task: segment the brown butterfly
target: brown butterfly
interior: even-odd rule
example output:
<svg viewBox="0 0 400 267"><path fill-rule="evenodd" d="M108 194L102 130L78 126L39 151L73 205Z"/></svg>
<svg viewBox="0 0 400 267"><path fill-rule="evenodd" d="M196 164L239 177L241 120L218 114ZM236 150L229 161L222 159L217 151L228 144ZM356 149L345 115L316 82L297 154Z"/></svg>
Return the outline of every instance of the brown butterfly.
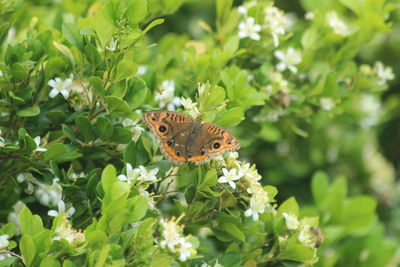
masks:
<svg viewBox="0 0 400 267"><path fill-rule="evenodd" d="M197 164L201 164L208 160L213 156L219 155L226 152L231 152L239 149L240 145L236 138L225 129L217 125L210 123L202 123L200 119L193 120L189 117L181 113L166 111L154 111L143 114L143 121L160 141L160 150L167 159L176 164L179 165L189 161Z"/></svg>

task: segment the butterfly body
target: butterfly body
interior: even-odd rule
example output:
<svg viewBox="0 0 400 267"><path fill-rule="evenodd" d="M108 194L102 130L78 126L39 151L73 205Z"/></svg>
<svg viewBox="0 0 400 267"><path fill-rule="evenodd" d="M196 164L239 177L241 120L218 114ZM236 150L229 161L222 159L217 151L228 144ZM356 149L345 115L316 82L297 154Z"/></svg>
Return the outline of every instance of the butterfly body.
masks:
<svg viewBox="0 0 400 267"><path fill-rule="evenodd" d="M199 119L194 120L183 114L178 112L162 111L147 112L143 116L143 121L160 141L160 150L167 159L178 165L188 162L193 162L197 164L203 163L213 156L239 149L240 145L236 138L225 129L217 125L210 123L202 123Z"/></svg>

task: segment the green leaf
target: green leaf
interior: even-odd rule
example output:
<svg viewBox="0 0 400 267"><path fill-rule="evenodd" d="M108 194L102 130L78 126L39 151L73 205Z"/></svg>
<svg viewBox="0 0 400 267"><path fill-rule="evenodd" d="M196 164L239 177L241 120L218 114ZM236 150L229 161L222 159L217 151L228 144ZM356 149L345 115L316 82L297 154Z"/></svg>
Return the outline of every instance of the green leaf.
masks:
<svg viewBox="0 0 400 267"><path fill-rule="evenodd" d="M107 238L107 236L103 231L99 230L94 230L94 231L87 233L85 233L86 240L88 241L88 245L96 247L103 245Z"/></svg>
<svg viewBox="0 0 400 267"><path fill-rule="evenodd" d="M39 267L43 267L52 266L57 267L61 266L60 262L57 260L57 256L46 256L41 262Z"/></svg>
<svg viewBox="0 0 400 267"><path fill-rule="evenodd" d="M55 76L59 75L59 74L64 72L67 66L66 62L63 59L59 57L51 57L47 62L45 67L45 71L46 79L49 79L54 77Z"/></svg>
<svg viewBox="0 0 400 267"><path fill-rule="evenodd" d="M140 220L146 215L148 208L148 199L142 196L135 196L133 199L134 204L133 209L131 212L130 218L131 222L139 221Z"/></svg>
<svg viewBox="0 0 400 267"><path fill-rule="evenodd" d="M112 165L107 165L105 169L103 170L101 178L101 182L104 192L109 193L111 193L112 189L112 185L117 181L116 174L116 170L114 166Z"/></svg>
<svg viewBox="0 0 400 267"><path fill-rule="evenodd" d="M66 120L66 113L60 110L50 110L46 115L47 118L54 124L59 124Z"/></svg>
<svg viewBox="0 0 400 267"><path fill-rule="evenodd" d="M88 61L95 66L98 66L102 61L102 59L99 53L96 48L96 47L91 44L89 44L84 47L84 53Z"/></svg>
<svg viewBox="0 0 400 267"><path fill-rule="evenodd" d="M23 235L20 241L20 248L24 264L27 266L31 266L32 263L35 257L36 252L36 248L33 241L32 237L29 235Z"/></svg>
<svg viewBox="0 0 400 267"><path fill-rule="evenodd" d="M111 122L105 117L99 117L97 118L96 127L96 132L99 138L103 140L107 140L108 139L112 136L113 132L113 126Z"/></svg>
<svg viewBox="0 0 400 267"><path fill-rule="evenodd" d="M264 191L266 191L268 195L268 198L271 200L277 195L278 191L276 187L272 186L265 186L263 187Z"/></svg>
<svg viewBox="0 0 400 267"><path fill-rule="evenodd" d="M67 41L68 41L73 45L77 47L78 49L82 51L84 47L84 39L83 35L80 34L80 28L74 24L70 23L63 23L62 26L62 32Z"/></svg>
<svg viewBox="0 0 400 267"><path fill-rule="evenodd" d="M375 211L377 205L376 200L369 196L358 196L353 198L346 201L343 210L343 215L342 222L350 233L360 235L367 234L373 226L376 220L376 216Z"/></svg>
<svg viewBox="0 0 400 267"><path fill-rule="evenodd" d="M206 186L206 187L211 186L213 186L217 184L217 181L218 179L216 170L212 169L211 169L206 172L206 174L202 177L200 177L199 187Z"/></svg>
<svg viewBox="0 0 400 267"><path fill-rule="evenodd" d="M231 126L235 126L241 122L244 118L244 114L243 109L239 107L235 107L224 111L220 114L215 122L217 124L224 127Z"/></svg>
<svg viewBox="0 0 400 267"><path fill-rule="evenodd" d="M317 171L313 176L311 185L312 193L314 200L315 204L320 208L326 196L328 190L329 184L328 178L326 174L321 171Z"/></svg>
<svg viewBox="0 0 400 267"><path fill-rule="evenodd" d="M123 154L124 161L129 163L133 165L134 166L145 165L149 160L149 156L143 145L143 143L140 138L136 143L132 140L131 142L125 150Z"/></svg>
<svg viewBox="0 0 400 267"><path fill-rule="evenodd" d="M104 96L105 95L105 91L101 80L100 78L96 76L93 76L89 78L89 81L92 87L94 92L98 95L100 96Z"/></svg>
<svg viewBox="0 0 400 267"><path fill-rule="evenodd" d="M30 107L22 109L21 109L16 112L17 116L22 117L33 117L38 115L39 113L40 115L40 108L35 106L36 107Z"/></svg>
<svg viewBox="0 0 400 267"><path fill-rule="evenodd" d="M126 16L130 19L132 24L136 24L140 22L146 17L147 13L147 1L145 0L131 0L129 5L125 13Z"/></svg>
<svg viewBox="0 0 400 267"><path fill-rule="evenodd" d="M44 154L44 161L55 160L57 159L66 153L67 149L63 144L59 143L55 143L55 144L50 145L47 150Z"/></svg>
<svg viewBox="0 0 400 267"><path fill-rule="evenodd" d="M242 266L242 261L240 253L230 252L228 253L224 253L222 257L219 259L219 263L223 266L238 267Z"/></svg>
<svg viewBox="0 0 400 267"><path fill-rule="evenodd" d="M145 101L149 91L144 80L139 78L134 81L134 82L129 88L127 93L125 97L125 100L133 110L141 106Z"/></svg>
<svg viewBox="0 0 400 267"><path fill-rule="evenodd" d="M161 24L164 23L165 20L163 19L157 19L153 21L143 30L143 34L144 34L156 26Z"/></svg>
<svg viewBox="0 0 400 267"><path fill-rule="evenodd" d="M116 96L106 96L105 98L108 108L109 113L117 117L127 117L132 116L133 112L127 103L120 98Z"/></svg>
<svg viewBox="0 0 400 267"><path fill-rule="evenodd" d="M137 65L137 64L132 61L128 60L122 60L117 64L116 69L116 73L115 82L118 82L125 79L131 78L136 74L138 66Z"/></svg>
<svg viewBox="0 0 400 267"><path fill-rule="evenodd" d="M290 260L294 261L303 262L312 259L314 255L314 249L310 247L289 242L289 246L288 244L283 251L280 256L281 259L286 260Z"/></svg>
<svg viewBox="0 0 400 267"><path fill-rule="evenodd" d="M244 242L246 238L242 231L233 223L232 223L225 220L219 223L219 229L229 234L235 238L243 242Z"/></svg>
<svg viewBox="0 0 400 267"><path fill-rule="evenodd" d="M53 45L65 56L69 59L73 67L76 64L75 59L70 49L66 46L62 44L55 41L53 41Z"/></svg>
<svg viewBox="0 0 400 267"><path fill-rule="evenodd" d="M131 142L132 138L132 133L127 129L123 127L114 126L113 135L111 136L110 141L121 144L127 144Z"/></svg>
<svg viewBox="0 0 400 267"><path fill-rule="evenodd" d="M299 207L297 202L294 197L291 197L285 201L279 206L278 211L279 216L283 213L289 213L293 214L297 216L299 215Z"/></svg>
<svg viewBox="0 0 400 267"><path fill-rule="evenodd" d="M91 123L87 117L83 115L80 115L75 118L75 124L82 134L87 142L91 141L95 139L95 136L92 127Z"/></svg>
<svg viewBox="0 0 400 267"><path fill-rule="evenodd" d="M22 235L29 235L33 236L43 231L43 224L41 218L37 215L32 215L32 214L28 208L24 208L20 213L19 215L20 223L20 228Z"/></svg>
<svg viewBox="0 0 400 267"><path fill-rule="evenodd" d="M230 55L234 55L234 53L238 50L239 46L239 39L237 35L232 35L228 40L224 46L223 49L224 52L229 54Z"/></svg>

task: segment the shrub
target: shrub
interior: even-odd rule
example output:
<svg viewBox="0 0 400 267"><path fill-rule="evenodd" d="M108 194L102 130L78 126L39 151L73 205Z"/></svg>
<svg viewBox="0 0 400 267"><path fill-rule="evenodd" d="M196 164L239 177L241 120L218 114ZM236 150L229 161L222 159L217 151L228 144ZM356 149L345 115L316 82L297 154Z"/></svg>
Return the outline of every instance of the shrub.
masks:
<svg viewBox="0 0 400 267"><path fill-rule="evenodd" d="M55 266L289 266L298 264L328 266L381 266L398 263L398 241L385 237L385 227L376 214L377 200L358 183L349 196L347 176L351 179L359 166L372 158L360 159L359 153L367 143L371 151L377 151L376 134L371 128L379 122L379 99L394 76L391 68L378 61L368 65L357 59L366 43L378 34L386 34L391 26L388 16L396 7L392 2L374 0L356 1L300 1L306 18L289 16L270 1L246 1L237 7L232 0L216 0L214 5L197 1L169 0L35 1L2 0L0 7L0 130L1 193L0 266ZM176 110L228 128L241 140L242 150L216 157L200 166L190 163L178 167L161 157L155 137L143 128L140 118L146 110ZM292 195L297 188L282 194L277 192L288 178L297 179L313 176L310 191L307 182L301 182L301 207ZM192 23L193 10L200 10L196 25ZM389 181L376 195L381 196L393 181ZM389 165L378 152L374 159Z"/></svg>

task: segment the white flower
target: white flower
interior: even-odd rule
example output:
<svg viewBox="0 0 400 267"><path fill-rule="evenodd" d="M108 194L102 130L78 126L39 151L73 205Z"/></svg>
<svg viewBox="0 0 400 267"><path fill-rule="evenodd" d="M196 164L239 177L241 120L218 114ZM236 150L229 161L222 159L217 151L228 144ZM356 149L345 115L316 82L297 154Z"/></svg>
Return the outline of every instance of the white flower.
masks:
<svg viewBox="0 0 400 267"><path fill-rule="evenodd" d="M239 6L237 9L238 13L245 16L247 15L248 9L244 6Z"/></svg>
<svg viewBox="0 0 400 267"><path fill-rule="evenodd" d="M11 255L10 254L6 252L2 252L0 255L0 261L1 261L9 257L11 257Z"/></svg>
<svg viewBox="0 0 400 267"><path fill-rule="evenodd" d="M250 165L250 163L241 163L243 164L238 164L238 172L239 176L244 177L248 182L252 183L256 182L262 178L255 167L251 168Z"/></svg>
<svg viewBox="0 0 400 267"><path fill-rule="evenodd" d="M85 173L83 172L81 172L78 174L74 172L72 172L69 176L69 178L70 180L75 182L78 178L83 178L85 177Z"/></svg>
<svg viewBox="0 0 400 267"><path fill-rule="evenodd" d="M359 108L364 114L365 112L365 117L361 119L361 126L365 128L375 125L378 123L379 117L381 113L381 104L380 100L376 97L372 95L363 95L360 99Z"/></svg>
<svg viewBox="0 0 400 267"><path fill-rule="evenodd" d="M123 174L119 175L118 178L119 180L124 181L130 184L137 180L140 181L154 181L157 179L156 175L160 169L156 168L155 168L149 171L143 166L139 166L138 168L133 169L131 165L132 164L127 163L126 166L126 171L127 175L123 175Z"/></svg>
<svg viewBox="0 0 400 267"><path fill-rule="evenodd" d="M275 47L279 46L279 35L283 35L285 34L285 30L288 26L289 25L289 21L288 17L285 16L283 11L273 6L272 6L265 9L265 20L266 26L269 30L271 33Z"/></svg>
<svg viewBox="0 0 400 267"><path fill-rule="evenodd" d="M72 228L71 224L65 222L56 228L56 232L55 230L56 236L52 239L55 240L59 240L63 239L70 243L70 244L75 246L81 244L86 241L85 240L85 236L83 233Z"/></svg>
<svg viewBox="0 0 400 267"><path fill-rule="evenodd" d="M13 206L13 212L10 213L7 218L8 222L13 223L15 227L15 231L18 236L20 233L20 226L19 215L22 209L26 207L26 205L21 201L17 201Z"/></svg>
<svg viewBox="0 0 400 267"><path fill-rule="evenodd" d="M335 11L331 11L326 14L326 18L329 25L333 30L334 33L339 35L346 36L350 35L351 33L350 29L344 21L340 19Z"/></svg>
<svg viewBox="0 0 400 267"><path fill-rule="evenodd" d="M260 40L260 37L259 32L261 31L261 27L259 24L255 24L255 21L253 17L250 17L240 22L239 25L239 33L238 31L239 38L244 38L248 37L251 39L256 40Z"/></svg>
<svg viewBox="0 0 400 267"><path fill-rule="evenodd" d="M149 67L145 65L140 65L138 66L137 75L140 76L144 75L147 71Z"/></svg>
<svg viewBox="0 0 400 267"><path fill-rule="evenodd" d="M42 137L38 136L34 138L34 140L36 144L37 147L36 147L35 151L42 152L48 151L47 150L47 148L44 148L40 147L41 139L41 138Z"/></svg>
<svg viewBox="0 0 400 267"><path fill-rule="evenodd" d="M283 74L280 72L274 71L270 71L269 74L269 78L273 84L273 85L277 85L277 86L280 92L281 91L287 93L289 90L289 83L286 79L285 81ZM269 93L272 93L273 86L272 88L272 85L269 89Z"/></svg>
<svg viewBox="0 0 400 267"><path fill-rule="evenodd" d="M219 176L218 182L221 183L228 183L234 190L236 187L236 185L234 181L235 181L241 178L240 177L238 174L236 169L234 168L230 169L229 171L225 168L223 168L222 171L224 175L220 177Z"/></svg>
<svg viewBox="0 0 400 267"><path fill-rule="evenodd" d="M0 137L0 147L5 147L5 142L4 138Z"/></svg>
<svg viewBox="0 0 400 267"><path fill-rule="evenodd" d="M159 108L163 108L167 107L168 110L173 111L174 111L176 106L177 107L181 105L181 103L180 98L174 96L175 86L175 85L174 81L170 80L164 80L161 85L161 86L160 90L156 92L155 96L155 100L159 103Z"/></svg>
<svg viewBox="0 0 400 267"><path fill-rule="evenodd" d="M197 103L192 101L190 98L187 98L181 97L181 103L185 109L186 113L190 116L195 119L200 116L200 112L197 107Z"/></svg>
<svg viewBox="0 0 400 267"><path fill-rule="evenodd" d="M38 199L41 204L47 206L56 206L58 205L58 201L62 199L62 187L56 182L60 179L56 178L55 178L52 185L43 184L39 184L39 188L35 191L35 195Z"/></svg>
<svg viewBox="0 0 400 267"><path fill-rule="evenodd" d="M304 17L305 17L306 20L313 20L315 17L315 13L311 11L307 12L306 12Z"/></svg>
<svg viewBox="0 0 400 267"><path fill-rule="evenodd" d="M335 103L332 98L328 97L322 97L318 100L320 101L320 106L321 106L323 110L328 110L326 111L330 110L335 107Z"/></svg>
<svg viewBox="0 0 400 267"><path fill-rule="evenodd" d="M145 130L144 128L137 124L137 122L129 118L127 118L122 121L122 125L125 127L129 127L132 134L132 139L134 142L138 142L137 141L141 135Z"/></svg>
<svg viewBox="0 0 400 267"><path fill-rule="evenodd" d="M131 164L127 163L126 166L126 175L124 175L122 174L117 177L119 180L126 182L129 184L134 183L132 182L136 181L140 174L140 169L136 168L137 169L133 169Z"/></svg>
<svg viewBox="0 0 400 267"><path fill-rule="evenodd" d="M146 189L147 188L141 187L138 188L138 189L141 196L145 197L148 201L149 209L151 210L155 210L156 208L156 201L155 203L154 199Z"/></svg>
<svg viewBox="0 0 400 267"><path fill-rule="evenodd" d="M199 82L198 87L198 91L199 95L203 95L203 94L205 91L207 85L203 83L204 84L200 84Z"/></svg>
<svg viewBox="0 0 400 267"><path fill-rule="evenodd" d="M291 213L284 213L282 214L285 219L286 225L287 228L291 230L295 230L299 228L300 224L297 218L297 216Z"/></svg>
<svg viewBox="0 0 400 267"><path fill-rule="evenodd" d="M67 210L65 210L65 204L63 200L59 200L58 203L58 211L54 210L49 210L48 212L48 216L57 217L59 214L64 213L65 213L66 217L69 218L75 213L75 210L73 206L72 206Z"/></svg>
<svg viewBox="0 0 400 267"><path fill-rule="evenodd" d="M180 230L178 225L174 222L174 220L167 221L161 218L160 223L160 224L163 228L162 234L163 240L159 243L162 248L168 247L169 251L175 252L175 247L179 245L181 236L180 235L179 230Z"/></svg>
<svg viewBox="0 0 400 267"><path fill-rule="evenodd" d="M259 214L260 214L264 213L267 207L269 207L269 199L268 194L264 190L260 184L259 183L257 187L253 185L252 194L250 201L250 208L246 210L244 215L247 217L252 216L254 221L258 220L259 218Z"/></svg>
<svg viewBox="0 0 400 267"><path fill-rule="evenodd" d="M2 235L0 235L0 251L1 249L5 249L9 246L9 242L8 240L9 236L6 234Z"/></svg>
<svg viewBox="0 0 400 267"><path fill-rule="evenodd" d="M297 67L294 66L300 64L302 60L301 57L301 53L297 50L293 49L295 48L290 47L284 52L280 50L275 51L275 55L280 61L277 66L277 70L281 72L288 68L292 73L297 73Z"/></svg>
<svg viewBox="0 0 400 267"><path fill-rule="evenodd" d="M57 78L49 80L48 83L48 84L52 89L49 94L49 97L52 98L56 97L58 94L62 94L65 99L68 99L69 97L72 83L72 79L71 78L67 78L67 79L63 81L62 79L57 77Z"/></svg>
<svg viewBox="0 0 400 267"><path fill-rule="evenodd" d="M113 36L106 47L107 50L111 51L115 51L118 45L118 40L116 40Z"/></svg>
<svg viewBox="0 0 400 267"><path fill-rule="evenodd" d="M28 194L32 194L34 191L34 187L32 183L35 179L31 173L19 173L17 176L17 180L20 184L21 183L25 181L27 182L27 187L24 191Z"/></svg>
<svg viewBox="0 0 400 267"><path fill-rule="evenodd" d="M393 74L393 69L390 67L389 66L385 67L382 62L378 61L377 61L374 66L374 70L377 76L381 79L380 84L383 85L389 80L393 80L395 77L394 72Z"/></svg>
<svg viewBox="0 0 400 267"><path fill-rule="evenodd" d="M193 251L192 245L191 243L186 241L185 238L181 238L180 240L179 255L180 253L179 260L183 262L187 260L191 255Z"/></svg>
<svg viewBox="0 0 400 267"><path fill-rule="evenodd" d="M299 234L298 239L301 243L307 246L309 246L313 247L315 243L315 236L311 233L310 228L310 226L306 225L304 226L302 226Z"/></svg>

